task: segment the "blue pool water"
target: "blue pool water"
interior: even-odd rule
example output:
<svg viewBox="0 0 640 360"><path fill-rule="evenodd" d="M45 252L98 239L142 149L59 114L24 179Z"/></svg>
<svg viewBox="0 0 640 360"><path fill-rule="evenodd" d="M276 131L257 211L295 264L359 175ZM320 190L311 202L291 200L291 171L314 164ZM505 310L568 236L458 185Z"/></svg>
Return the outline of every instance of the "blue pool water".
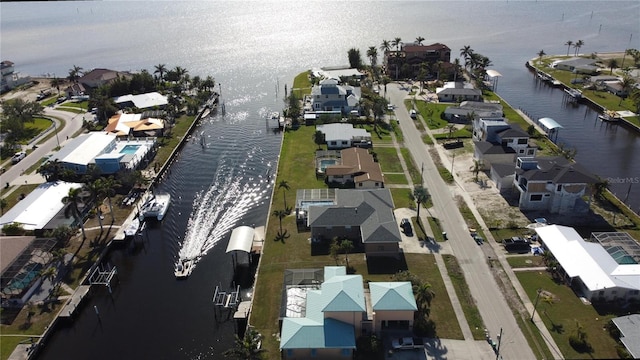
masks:
<svg viewBox="0 0 640 360"><path fill-rule="evenodd" d="M329 166L334 165L338 163L338 160L336 159L323 159L319 161L320 165L319 167L321 172L324 172L327 166Z"/></svg>
<svg viewBox="0 0 640 360"><path fill-rule="evenodd" d="M120 153L129 154L134 154L140 146L141 145L125 145L125 146L120 152Z"/></svg>

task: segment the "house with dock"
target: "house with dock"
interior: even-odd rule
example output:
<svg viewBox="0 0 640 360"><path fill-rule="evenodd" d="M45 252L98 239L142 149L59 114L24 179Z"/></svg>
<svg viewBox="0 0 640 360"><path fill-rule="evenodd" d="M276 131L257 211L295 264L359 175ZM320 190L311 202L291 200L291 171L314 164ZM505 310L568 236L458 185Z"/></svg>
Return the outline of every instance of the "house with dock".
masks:
<svg viewBox="0 0 640 360"><path fill-rule="evenodd" d="M143 165L155 154L157 139L153 137L119 140L113 133L95 132L82 134L72 139L63 147L49 158L49 162L57 162L64 168L72 171L76 174L86 174L91 167L97 168L101 174L113 174L125 170L134 170Z"/></svg>
<svg viewBox="0 0 640 360"><path fill-rule="evenodd" d="M443 87L436 88L436 94L440 102L454 102L475 101L477 102L482 101L482 90L475 88L471 83L463 82L446 82Z"/></svg>
<svg viewBox="0 0 640 360"><path fill-rule="evenodd" d="M296 209L297 214L304 214L306 225L310 230L312 244L330 242L335 238L348 239L352 241L356 249L363 249L367 257L374 256L399 257L399 244L401 236L393 211L394 206L392 197L389 189L369 189L365 190L335 189L334 199L320 201L315 204L307 202L306 210ZM296 203L303 204L302 200Z"/></svg>
<svg viewBox="0 0 640 360"><path fill-rule="evenodd" d="M562 157L519 157L516 162L514 181L515 187L519 193L519 199L518 203L521 210L544 210L553 214L570 215L589 212L589 207L582 198L590 195L592 186L599 181L597 177L589 172L583 167Z"/></svg>
<svg viewBox="0 0 640 360"><path fill-rule="evenodd" d="M312 87L311 98L311 108L313 112L328 112L340 115L359 114L360 93L358 88L347 85L340 85L338 80L334 79L324 79L317 85Z"/></svg>
<svg viewBox="0 0 640 360"><path fill-rule="evenodd" d="M280 350L284 359L304 359L308 358L329 359L352 359L356 348L356 339L362 334L378 334L383 330L389 328L411 330L417 306L410 282L369 282L369 289L364 288L362 275L348 275L345 266L327 266L322 269L298 269L286 270L282 293L281 314Z"/></svg>

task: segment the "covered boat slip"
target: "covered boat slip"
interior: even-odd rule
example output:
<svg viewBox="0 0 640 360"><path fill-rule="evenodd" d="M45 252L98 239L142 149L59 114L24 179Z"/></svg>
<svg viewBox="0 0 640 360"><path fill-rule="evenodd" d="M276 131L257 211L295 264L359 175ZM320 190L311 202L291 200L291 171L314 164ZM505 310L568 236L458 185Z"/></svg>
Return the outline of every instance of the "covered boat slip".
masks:
<svg viewBox="0 0 640 360"><path fill-rule="evenodd" d="M247 226L240 226L233 230L225 253L232 253L236 251L239 251L247 253L261 253L265 237L265 230L264 226L255 228Z"/></svg>

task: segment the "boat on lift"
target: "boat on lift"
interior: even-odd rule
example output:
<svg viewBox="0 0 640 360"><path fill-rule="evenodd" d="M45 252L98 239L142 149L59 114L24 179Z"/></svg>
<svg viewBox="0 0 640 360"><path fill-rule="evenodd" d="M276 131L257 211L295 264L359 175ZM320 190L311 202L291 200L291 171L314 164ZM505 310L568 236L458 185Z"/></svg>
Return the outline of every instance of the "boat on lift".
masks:
<svg viewBox="0 0 640 360"><path fill-rule="evenodd" d="M620 121L620 117L615 111L609 110L605 110L602 114L598 115L598 119L604 122L616 122Z"/></svg>
<svg viewBox="0 0 640 360"><path fill-rule="evenodd" d="M160 221L162 221L166 213L169 206L171 197L170 194L157 194L150 197L143 205L140 211L139 220L142 221L149 219L154 219Z"/></svg>
<svg viewBox="0 0 640 360"><path fill-rule="evenodd" d="M194 259L186 258L188 259L180 259L179 261L176 265L174 273L177 279L186 279L191 273L195 264Z"/></svg>

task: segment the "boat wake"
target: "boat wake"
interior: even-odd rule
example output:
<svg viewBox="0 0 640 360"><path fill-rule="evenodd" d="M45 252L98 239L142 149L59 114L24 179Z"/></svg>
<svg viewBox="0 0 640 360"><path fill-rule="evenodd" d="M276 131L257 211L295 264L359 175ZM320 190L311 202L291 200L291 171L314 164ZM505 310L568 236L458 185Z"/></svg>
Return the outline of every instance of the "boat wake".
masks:
<svg viewBox="0 0 640 360"><path fill-rule="evenodd" d="M232 230L243 216L251 209L263 203L267 199L270 180L269 172L263 176L251 177L247 176L245 172L249 169L247 162L253 158L250 154L242 165L223 163L219 166L209 189L196 195L193 205L193 211L187 223L187 229L184 240L181 245L176 262L176 266L184 260L193 259L193 268L200 259Z"/></svg>

